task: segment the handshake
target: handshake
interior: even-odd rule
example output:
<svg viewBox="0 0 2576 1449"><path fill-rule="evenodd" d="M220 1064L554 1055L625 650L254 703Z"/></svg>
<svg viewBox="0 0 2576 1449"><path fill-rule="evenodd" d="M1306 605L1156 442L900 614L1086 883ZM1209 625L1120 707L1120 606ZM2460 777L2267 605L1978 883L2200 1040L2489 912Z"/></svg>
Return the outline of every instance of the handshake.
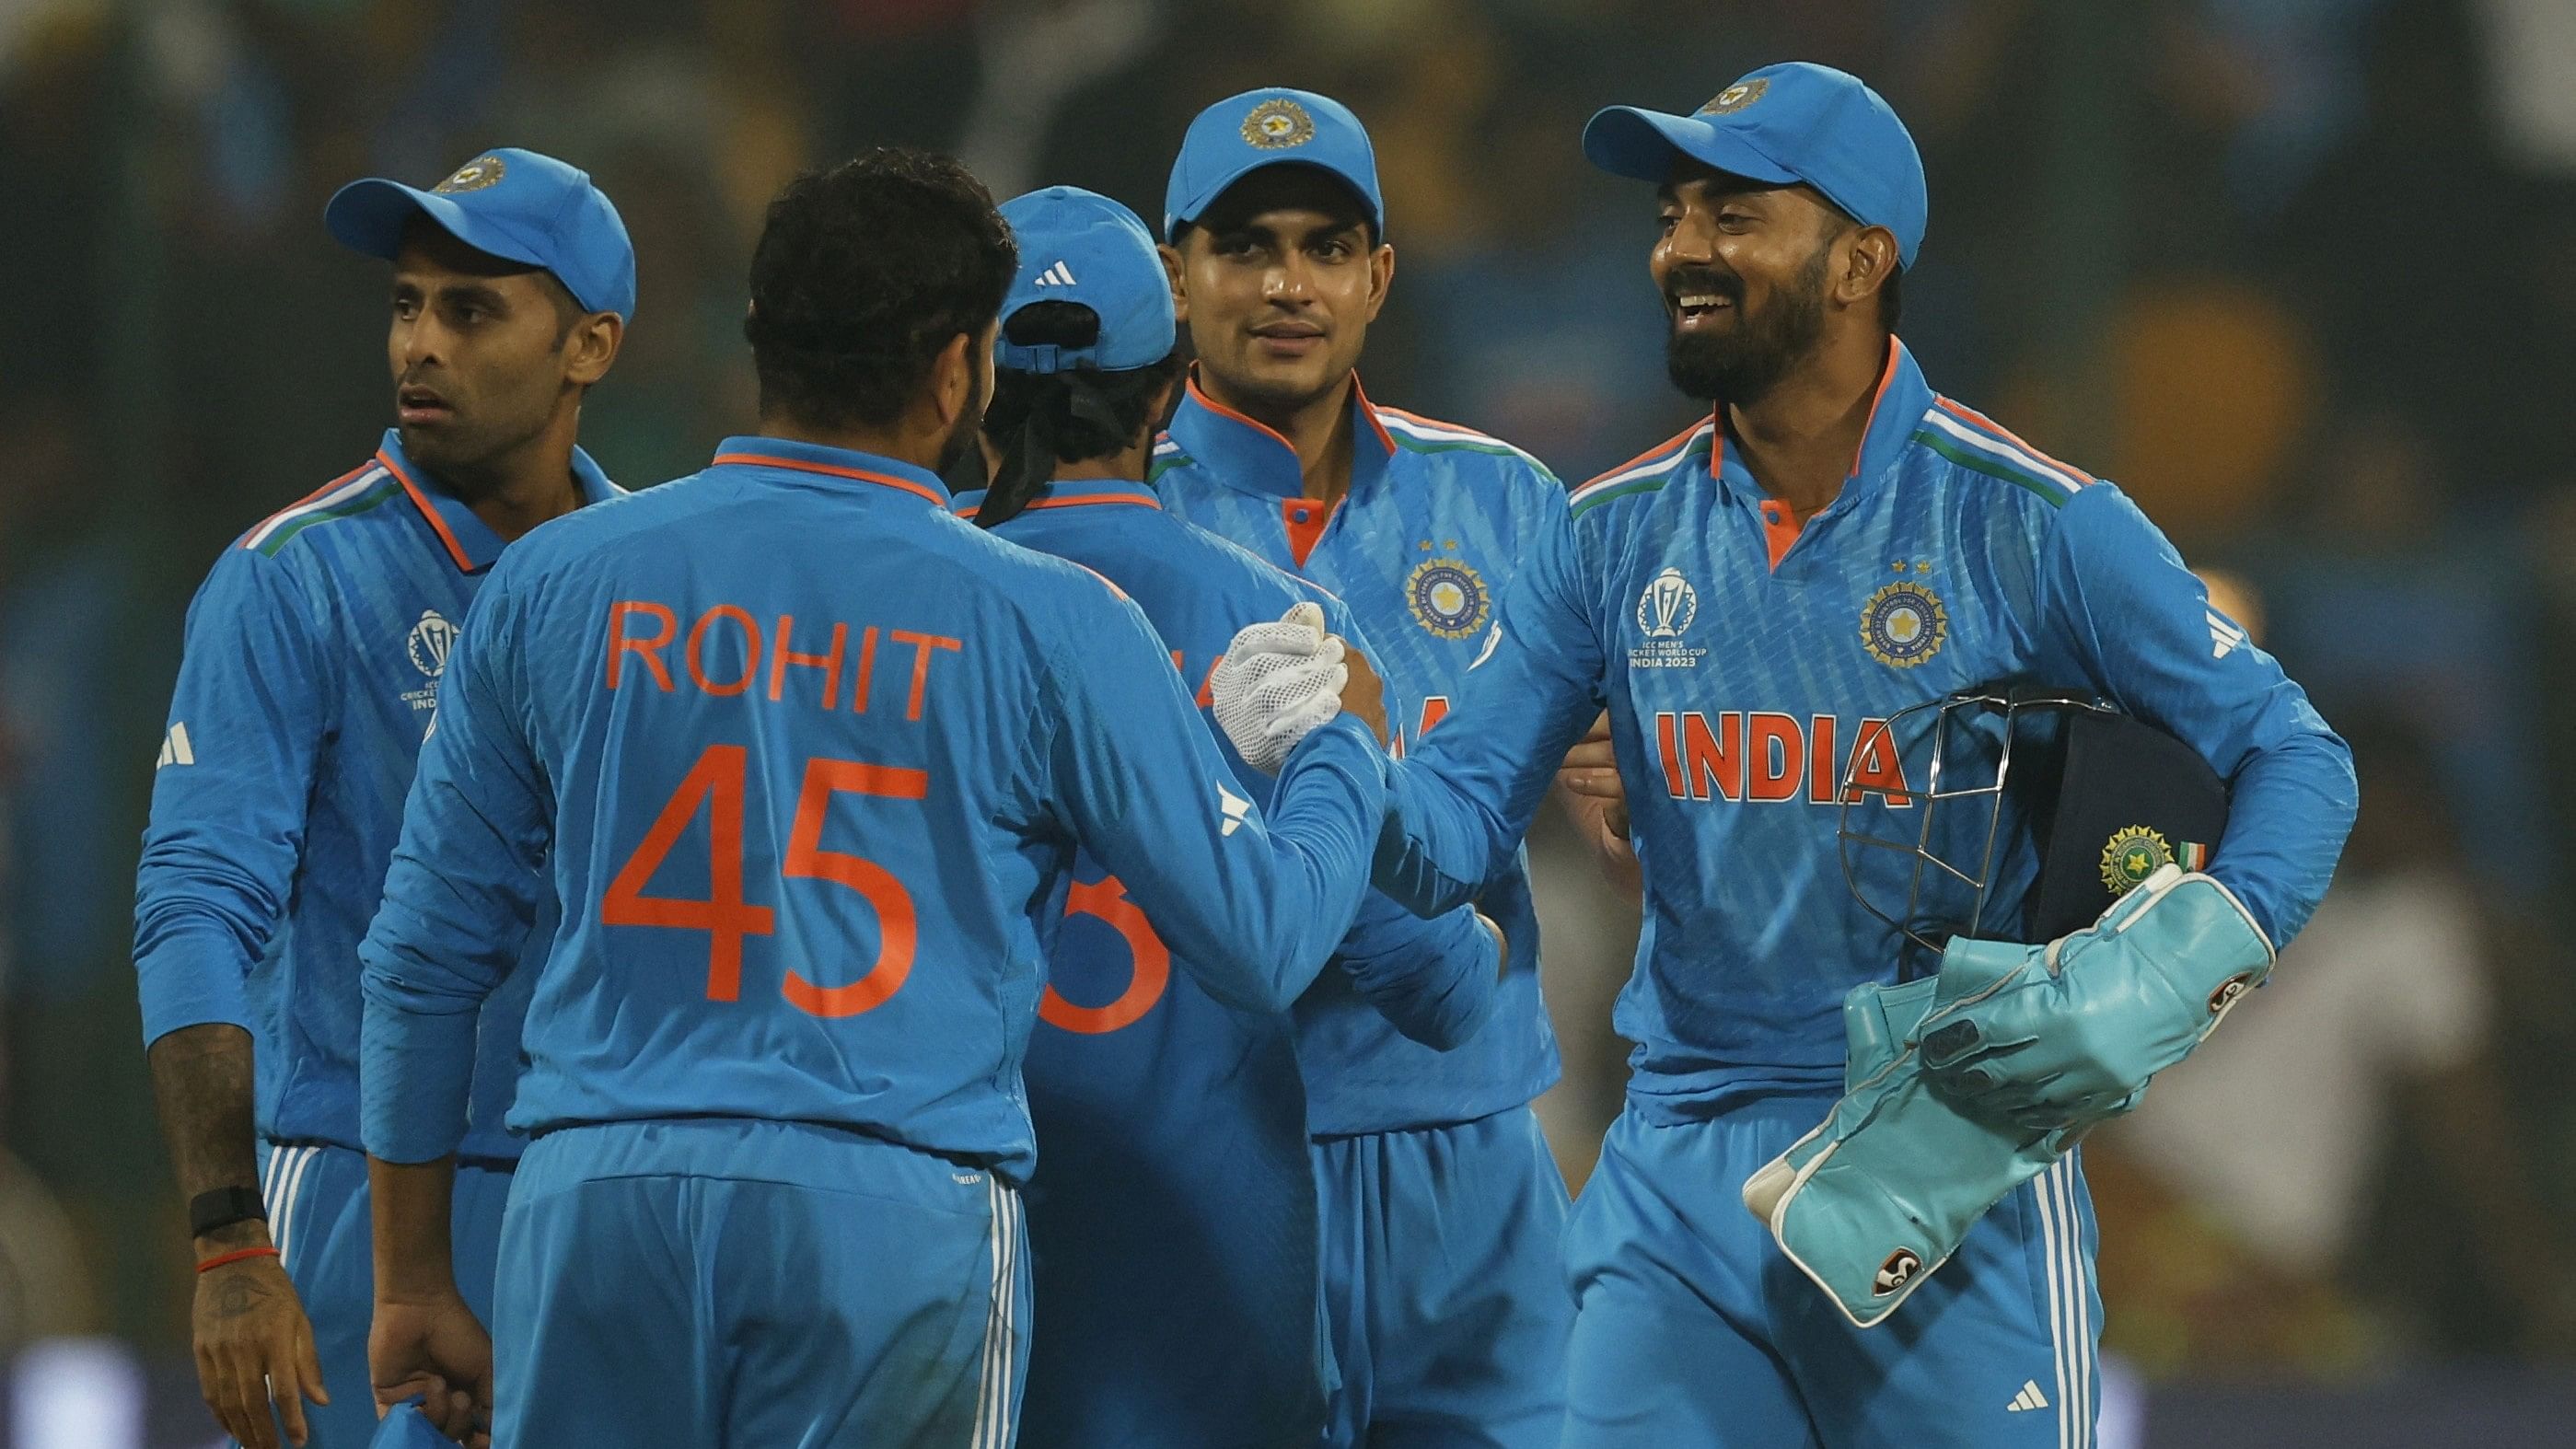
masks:
<svg viewBox="0 0 2576 1449"><path fill-rule="evenodd" d="M1251 625L1238 632L1213 676L1211 690L1216 720L1244 761L1265 774L1275 775L1305 736L1347 710L1359 716L1384 743L1387 737L1379 680L1365 659L1339 636L1328 632L1322 606L1301 601L1278 622Z"/></svg>
<svg viewBox="0 0 2576 1449"><path fill-rule="evenodd" d="M1769 1227L1786 1255L1861 1328L1883 1320L1950 1255L1993 1203L2049 1167L2096 1124L2132 1109L2153 1075L2181 1061L2272 968L2273 947L2240 901L2213 878L2168 864L2113 904L2094 926L2042 946L1956 937L1932 978L1895 986L1862 985L1845 998L1846 1090L1821 1125L1754 1174L1741 1190L1746 1207Z"/></svg>

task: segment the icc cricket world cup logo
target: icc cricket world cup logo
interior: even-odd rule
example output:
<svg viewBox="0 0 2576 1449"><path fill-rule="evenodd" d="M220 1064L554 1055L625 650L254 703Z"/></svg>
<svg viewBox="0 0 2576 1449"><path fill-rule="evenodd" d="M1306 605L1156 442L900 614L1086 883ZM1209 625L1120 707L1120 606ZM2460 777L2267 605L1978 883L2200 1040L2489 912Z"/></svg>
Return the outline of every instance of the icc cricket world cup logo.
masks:
<svg viewBox="0 0 2576 1449"><path fill-rule="evenodd" d="M1697 605L1696 591L1676 567L1667 567L1653 578L1642 593L1637 612L1637 623L1648 639L1676 639L1689 628L1695 617Z"/></svg>

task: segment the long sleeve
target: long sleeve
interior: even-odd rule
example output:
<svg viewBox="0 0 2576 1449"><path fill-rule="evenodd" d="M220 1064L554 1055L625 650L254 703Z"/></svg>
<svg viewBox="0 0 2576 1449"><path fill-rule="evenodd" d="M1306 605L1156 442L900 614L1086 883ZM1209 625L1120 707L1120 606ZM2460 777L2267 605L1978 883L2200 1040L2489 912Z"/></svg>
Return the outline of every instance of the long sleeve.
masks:
<svg viewBox="0 0 2576 1449"><path fill-rule="evenodd" d="M1602 648L1598 632L1583 607L1572 520L1555 515L1535 537L1503 604L1498 634L1488 655L1474 667L1453 712L1463 721L1433 732L1390 769L1390 812L1375 858L1373 880L1380 890L1419 913L1429 915L1470 901L1517 848L1567 749L1580 737L1602 708Z"/></svg>
<svg viewBox="0 0 2576 1449"><path fill-rule="evenodd" d="M300 865L316 762L333 721L332 679L314 603L285 562L236 546L220 558L188 611L183 658L166 729L137 876L135 959L146 1043L183 1027L216 1022L252 1027L243 983L286 915Z"/></svg>
<svg viewBox="0 0 2576 1449"><path fill-rule="evenodd" d="M1426 921L1385 896L1372 891L1334 959L1358 993L1407 1038L1438 1050L1449 1050L1471 1038L1493 1012L1501 966L1498 931L1479 920L1474 908L1462 906Z"/></svg>
<svg viewBox="0 0 2576 1449"><path fill-rule="evenodd" d="M2358 807L2351 754L2273 657L2246 640L2240 627L2211 608L2204 588L2152 522L2112 486L2095 484L2078 492L2060 510L2043 550L2038 582L2041 658L2073 667L2090 685L2133 714L2191 744L2231 787L2229 824L2211 859L2210 873L2242 898L2276 949L2298 934L2323 895Z"/></svg>
<svg viewBox="0 0 2576 1449"><path fill-rule="evenodd" d="M1263 1011L1286 1009L1320 970L1351 922L1365 891L1369 851L1384 811L1384 756L1364 725L1346 714L1311 734L1286 761L1266 811L1234 788L1233 775L1140 611L1119 599L1112 615L1089 609L1067 622L1081 648L1062 647L1048 676L1055 732L1049 747L1050 798L1076 839L1120 879L1178 956L1202 972L1200 985L1227 1004Z"/></svg>
<svg viewBox="0 0 2576 1449"><path fill-rule="evenodd" d="M389 1162L425 1162L452 1153L464 1134L481 1006L517 963L536 912L551 824L551 799L520 721L525 717L513 681L513 600L505 584L506 561L482 589L450 656L440 705L406 804L403 830L387 878L385 900L360 951L366 1011L361 1038L361 1128L368 1152Z"/></svg>

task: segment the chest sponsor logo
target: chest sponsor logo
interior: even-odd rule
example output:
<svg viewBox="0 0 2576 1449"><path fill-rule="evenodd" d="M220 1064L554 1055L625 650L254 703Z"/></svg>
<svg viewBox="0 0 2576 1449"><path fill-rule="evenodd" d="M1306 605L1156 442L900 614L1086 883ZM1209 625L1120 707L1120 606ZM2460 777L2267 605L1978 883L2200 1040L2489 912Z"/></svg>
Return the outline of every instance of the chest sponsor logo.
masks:
<svg viewBox="0 0 2576 1449"><path fill-rule="evenodd" d="M1805 717L1774 711L1666 712L1655 714L1655 737L1669 797L1676 800L1834 805L1876 794L1891 808L1911 807L1911 788L1884 718L1869 717L1847 732L1836 714L1816 714Z"/></svg>
<svg viewBox="0 0 2576 1449"><path fill-rule="evenodd" d="M1648 583L1640 595L1634 619L1645 642L1629 650L1630 668L1693 668L1708 652L1705 646L1694 646L1684 640L1699 608L1696 590L1677 567L1666 567Z"/></svg>
<svg viewBox="0 0 2576 1449"><path fill-rule="evenodd" d="M406 651L411 662L428 681L423 687L402 692L402 697L415 711L434 710L438 696L438 684L459 634L458 627L434 610L425 610L406 637Z"/></svg>
<svg viewBox="0 0 2576 1449"><path fill-rule="evenodd" d="M1469 638L1485 623L1490 611L1490 594L1477 570L1455 558L1435 558L1419 564L1407 578L1404 592L1411 614L1424 629L1441 638L1455 640Z"/></svg>
<svg viewBox="0 0 2576 1449"><path fill-rule="evenodd" d="M1883 586L1866 601L1860 613L1859 633L1866 650L1880 662L1894 668L1914 668L1935 656L1946 641L1948 626L1946 606L1928 584L1915 580L1900 580Z"/></svg>

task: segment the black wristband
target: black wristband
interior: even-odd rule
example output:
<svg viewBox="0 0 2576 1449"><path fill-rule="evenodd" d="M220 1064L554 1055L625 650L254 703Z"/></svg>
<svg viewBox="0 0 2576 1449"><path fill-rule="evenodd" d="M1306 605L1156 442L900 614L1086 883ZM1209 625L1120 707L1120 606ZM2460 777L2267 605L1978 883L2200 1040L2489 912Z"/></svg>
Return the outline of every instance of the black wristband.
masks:
<svg viewBox="0 0 2576 1449"><path fill-rule="evenodd" d="M200 1237L236 1223L255 1220L265 1222L268 1215L259 1191L231 1185L199 1194L190 1200L189 1214L192 1236Z"/></svg>

